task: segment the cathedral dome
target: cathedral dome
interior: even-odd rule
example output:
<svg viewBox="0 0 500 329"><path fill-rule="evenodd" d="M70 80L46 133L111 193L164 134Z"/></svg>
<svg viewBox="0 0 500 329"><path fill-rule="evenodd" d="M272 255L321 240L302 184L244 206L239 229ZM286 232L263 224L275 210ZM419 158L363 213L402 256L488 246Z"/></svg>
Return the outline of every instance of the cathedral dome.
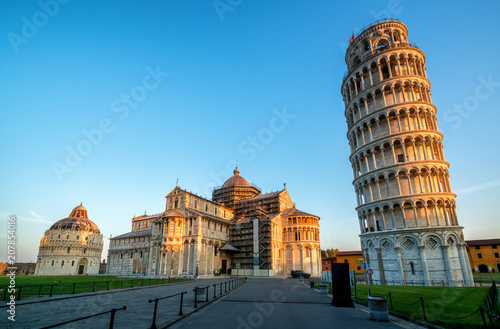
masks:
<svg viewBox="0 0 500 329"><path fill-rule="evenodd" d="M85 207L81 204L74 208L69 216L58 221L51 226L49 230L62 229L82 231L86 231L94 233L100 233L98 226L88 218L87 211Z"/></svg>
<svg viewBox="0 0 500 329"><path fill-rule="evenodd" d="M227 180L226 181L223 185L222 188L236 187L251 187L251 185L246 179L239 175L240 172L236 166L236 169L233 171L234 175Z"/></svg>

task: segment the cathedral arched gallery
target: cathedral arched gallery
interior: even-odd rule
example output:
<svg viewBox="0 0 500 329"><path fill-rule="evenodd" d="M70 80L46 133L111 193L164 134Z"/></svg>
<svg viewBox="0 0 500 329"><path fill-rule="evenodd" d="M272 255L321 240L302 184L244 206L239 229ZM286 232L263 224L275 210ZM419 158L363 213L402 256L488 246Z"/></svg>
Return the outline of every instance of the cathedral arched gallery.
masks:
<svg viewBox="0 0 500 329"><path fill-rule="evenodd" d="M319 217L296 209L285 185L282 190L263 194L261 189L241 176L237 167L233 175L221 187L214 189L211 201L176 186L166 197L165 210L162 214L134 216L132 220L132 228L131 232L111 238L108 252L107 273L120 275L209 276L220 274L267 276L289 275L291 270L301 270L314 276L320 276L321 266Z"/></svg>

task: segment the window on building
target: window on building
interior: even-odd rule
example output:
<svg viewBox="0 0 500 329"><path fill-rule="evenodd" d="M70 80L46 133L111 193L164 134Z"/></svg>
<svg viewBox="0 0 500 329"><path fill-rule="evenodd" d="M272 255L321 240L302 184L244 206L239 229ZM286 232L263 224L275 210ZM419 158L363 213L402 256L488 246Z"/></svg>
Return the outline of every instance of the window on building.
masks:
<svg viewBox="0 0 500 329"><path fill-rule="evenodd" d="M399 154L398 157L398 161L399 163L403 163L404 161L404 155L403 154Z"/></svg>
<svg viewBox="0 0 500 329"><path fill-rule="evenodd" d="M67 252L68 253L70 253L70 247L68 247Z"/></svg>
<svg viewBox="0 0 500 329"><path fill-rule="evenodd" d="M362 269L361 268L360 266L357 266L357 269L358 271Z"/></svg>
<svg viewBox="0 0 500 329"><path fill-rule="evenodd" d="M415 274L414 263L412 262L410 262L411 274L414 275Z"/></svg>
<svg viewBox="0 0 500 329"><path fill-rule="evenodd" d="M197 200L195 200L194 203L194 207L196 210L197 206Z"/></svg>
<svg viewBox="0 0 500 329"><path fill-rule="evenodd" d="M54 260L52 260L52 262L51 266L54 266Z"/></svg>
<svg viewBox="0 0 500 329"><path fill-rule="evenodd" d="M384 79L388 79L389 77L389 71L387 66L382 69L382 74Z"/></svg>
<svg viewBox="0 0 500 329"><path fill-rule="evenodd" d="M478 259L482 259L482 254L480 253L478 253L477 256Z"/></svg>
<svg viewBox="0 0 500 329"><path fill-rule="evenodd" d="M83 251L84 255L86 252L86 247Z"/></svg>
<svg viewBox="0 0 500 329"><path fill-rule="evenodd" d="M370 50L370 46L369 42L365 40L363 43L363 50L366 51Z"/></svg>
<svg viewBox="0 0 500 329"><path fill-rule="evenodd" d="M346 259L345 258L344 263L348 264L348 260Z"/></svg>
<svg viewBox="0 0 500 329"><path fill-rule="evenodd" d="M61 266L64 266L64 260L62 260Z"/></svg>
<svg viewBox="0 0 500 329"><path fill-rule="evenodd" d="M480 250L480 246L475 246L476 251L477 250Z"/></svg>
<svg viewBox="0 0 500 329"><path fill-rule="evenodd" d="M492 249L497 249L497 245L492 245Z"/></svg>
<svg viewBox="0 0 500 329"><path fill-rule="evenodd" d="M123 254L120 254L120 259L123 259Z"/></svg>
<svg viewBox="0 0 500 329"><path fill-rule="evenodd" d="M377 51L380 52L381 52L387 49L387 46L383 44L379 44L377 48Z"/></svg>
<svg viewBox="0 0 500 329"><path fill-rule="evenodd" d="M71 266L74 266L74 262L73 260Z"/></svg>
<svg viewBox="0 0 500 329"><path fill-rule="evenodd" d="M500 254L498 253L494 253L494 257L496 258L500 258Z"/></svg>

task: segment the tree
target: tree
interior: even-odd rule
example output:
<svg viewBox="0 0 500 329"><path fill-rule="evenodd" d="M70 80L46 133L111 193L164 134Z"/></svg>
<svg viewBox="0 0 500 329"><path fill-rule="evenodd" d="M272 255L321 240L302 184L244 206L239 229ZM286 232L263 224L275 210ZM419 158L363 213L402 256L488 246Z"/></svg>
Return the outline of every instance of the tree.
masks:
<svg viewBox="0 0 500 329"><path fill-rule="evenodd" d="M321 256L322 258L331 257L335 257L335 256L339 251L340 250L336 249L330 248L332 249L321 250Z"/></svg>

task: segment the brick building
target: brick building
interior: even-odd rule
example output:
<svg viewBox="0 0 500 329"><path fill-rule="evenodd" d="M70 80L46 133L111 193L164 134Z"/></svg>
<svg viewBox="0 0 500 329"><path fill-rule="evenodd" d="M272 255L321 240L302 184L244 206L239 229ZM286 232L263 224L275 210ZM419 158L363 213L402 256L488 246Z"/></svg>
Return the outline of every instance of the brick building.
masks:
<svg viewBox="0 0 500 329"><path fill-rule="evenodd" d="M335 263L345 263L349 264L349 270L353 270L357 273L362 273L365 271L361 267L360 263L358 263L358 259L364 258L361 250L357 250L355 251L341 251L337 252L335 257L328 257L322 258L322 271L330 271L331 267L330 265L332 261Z"/></svg>
<svg viewBox="0 0 500 329"><path fill-rule="evenodd" d="M471 240L465 241L467 245L467 253L472 270L474 272L486 273L491 272L500 272L500 239L483 239L481 240Z"/></svg>

